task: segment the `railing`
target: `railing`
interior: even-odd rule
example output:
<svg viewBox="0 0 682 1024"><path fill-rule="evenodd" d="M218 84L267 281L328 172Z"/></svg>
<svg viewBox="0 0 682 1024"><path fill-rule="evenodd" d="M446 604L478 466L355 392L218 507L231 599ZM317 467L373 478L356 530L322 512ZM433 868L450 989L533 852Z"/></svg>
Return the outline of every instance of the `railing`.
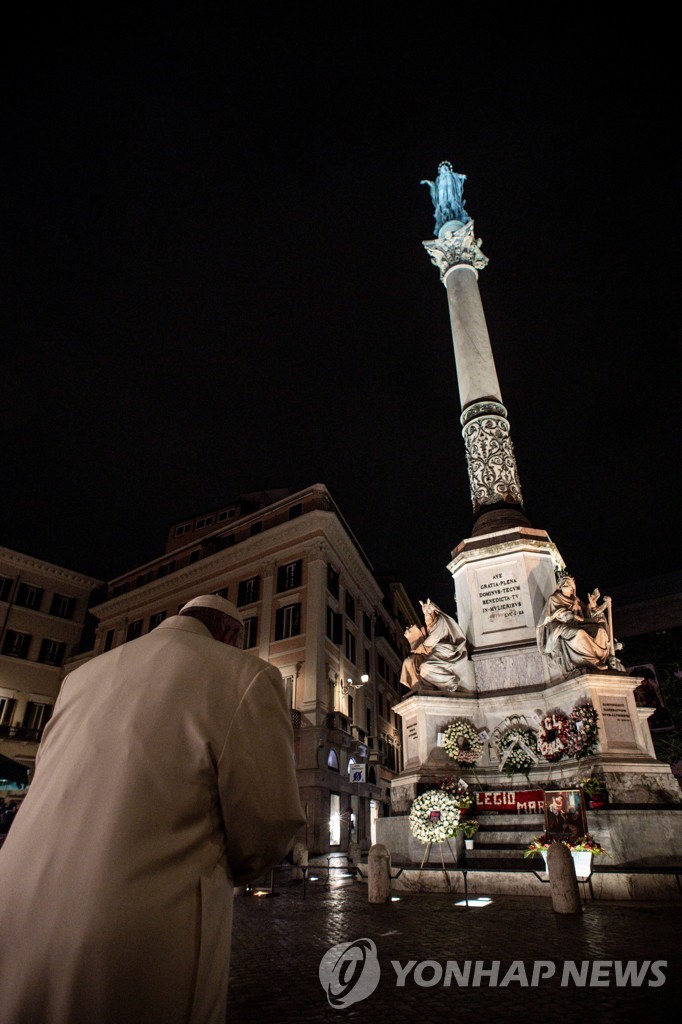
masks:
<svg viewBox="0 0 682 1024"><path fill-rule="evenodd" d="M8 738L38 742L42 736L43 728L36 729L19 726L0 725L0 738Z"/></svg>
<svg viewBox="0 0 682 1024"><path fill-rule="evenodd" d="M326 716L326 729L338 729L347 733L349 732L349 722L347 716L339 712L329 712Z"/></svg>
<svg viewBox="0 0 682 1024"><path fill-rule="evenodd" d="M300 729L302 722L302 713L300 710L291 708L290 710L291 724L294 729Z"/></svg>

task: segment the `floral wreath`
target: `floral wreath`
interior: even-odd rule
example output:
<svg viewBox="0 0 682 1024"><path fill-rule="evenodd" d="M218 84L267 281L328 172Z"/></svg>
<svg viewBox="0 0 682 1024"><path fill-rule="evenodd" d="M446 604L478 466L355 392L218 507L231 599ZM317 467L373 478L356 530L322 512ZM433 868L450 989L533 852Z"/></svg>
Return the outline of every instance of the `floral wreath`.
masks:
<svg viewBox="0 0 682 1024"><path fill-rule="evenodd" d="M443 746L447 754L461 765L474 765L481 756L483 749L483 743L477 730L469 723L461 719L457 719L448 726L444 733Z"/></svg>
<svg viewBox="0 0 682 1024"><path fill-rule="evenodd" d="M500 768L510 777L519 772L526 773L538 760L538 744L536 732L530 728L512 728L503 735L499 742Z"/></svg>
<svg viewBox="0 0 682 1024"><path fill-rule="evenodd" d="M569 718L561 712L552 712L543 717L539 725L537 742L538 750L547 761L554 762L558 761L570 753L571 740L570 735L571 731Z"/></svg>
<svg viewBox="0 0 682 1024"><path fill-rule="evenodd" d="M599 736L598 727L599 715L591 701L587 701L583 704L575 705L568 719L570 727L568 734L568 754L580 759L596 752Z"/></svg>
<svg viewBox="0 0 682 1024"><path fill-rule="evenodd" d="M410 830L416 839L425 843L441 842L455 836L460 816L460 811L454 798L445 792L437 790L430 790L415 799L412 805L409 817Z"/></svg>

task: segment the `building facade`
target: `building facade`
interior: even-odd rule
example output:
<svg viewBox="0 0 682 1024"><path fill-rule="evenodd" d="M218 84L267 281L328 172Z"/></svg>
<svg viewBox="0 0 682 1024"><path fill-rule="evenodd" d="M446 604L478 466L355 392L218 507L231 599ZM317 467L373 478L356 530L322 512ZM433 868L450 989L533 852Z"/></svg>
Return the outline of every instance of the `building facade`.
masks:
<svg viewBox="0 0 682 1024"><path fill-rule="evenodd" d="M51 715L63 676L65 662L80 653L84 625L91 596L103 581L0 546L0 754L32 771L40 736Z"/></svg>
<svg viewBox="0 0 682 1024"><path fill-rule="evenodd" d="M217 593L237 603L245 619L245 648L281 670L294 729L298 780L308 823L299 838L312 853L342 851L352 839L367 847L374 839L376 818L390 811L390 781L403 765L399 726L393 707L400 701L400 669L407 645L402 632L418 618L402 586L393 579L377 576L326 488L318 484L296 493L285 490L244 494L232 503L171 525L164 554L108 583L106 600L91 609L99 621L94 652L98 654L147 633L191 598L203 593Z"/></svg>

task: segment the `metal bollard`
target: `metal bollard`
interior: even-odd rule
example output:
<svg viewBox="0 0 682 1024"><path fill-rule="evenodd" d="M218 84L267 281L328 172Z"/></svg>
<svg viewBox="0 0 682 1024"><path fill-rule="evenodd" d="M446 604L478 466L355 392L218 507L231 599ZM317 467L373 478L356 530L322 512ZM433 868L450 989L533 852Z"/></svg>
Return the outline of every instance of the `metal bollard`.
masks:
<svg viewBox="0 0 682 1024"><path fill-rule="evenodd" d="M566 845L560 842L551 843L547 855L547 859L552 906L555 912L566 914L576 914L582 912L579 888L572 856L570 851Z"/></svg>
<svg viewBox="0 0 682 1024"><path fill-rule="evenodd" d="M376 844L371 847L368 856L368 902L373 903L381 903L389 901L391 897L390 852L384 844Z"/></svg>

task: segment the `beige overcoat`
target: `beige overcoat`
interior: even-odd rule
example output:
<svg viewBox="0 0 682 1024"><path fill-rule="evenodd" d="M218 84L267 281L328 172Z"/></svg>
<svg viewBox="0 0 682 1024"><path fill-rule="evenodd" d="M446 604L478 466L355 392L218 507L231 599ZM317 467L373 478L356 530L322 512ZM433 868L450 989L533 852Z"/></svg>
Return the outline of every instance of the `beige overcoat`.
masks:
<svg viewBox="0 0 682 1024"><path fill-rule="evenodd" d="M303 818L296 782L291 729L280 672L258 658L214 640L205 626L191 617L173 616L145 636L99 656L67 676L39 749L34 780L0 852L0 1023L13 1024L224 1024L229 963L233 887L255 879L284 857Z"/></svg>

